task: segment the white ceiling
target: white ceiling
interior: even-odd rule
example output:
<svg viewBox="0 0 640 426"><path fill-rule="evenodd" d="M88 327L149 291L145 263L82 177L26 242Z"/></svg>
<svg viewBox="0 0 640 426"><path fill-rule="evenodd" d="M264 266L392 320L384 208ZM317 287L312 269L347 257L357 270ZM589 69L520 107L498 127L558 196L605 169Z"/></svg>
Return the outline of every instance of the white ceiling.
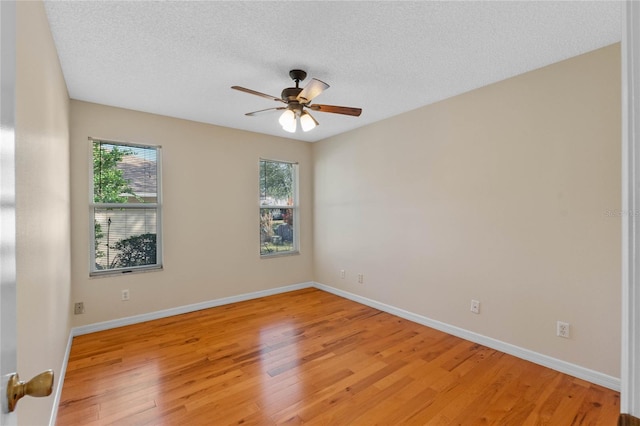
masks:
<svg viewBox="0 0 640 426"><path fill-rule="evenodd" d="M560 1L478 2L290 1L152 1L45 1L45 6L71 98L307 141L316 141L620 41L622 2ZM315 99L316 103L360 107L364 110L359 118L319 112L313 113L321 125L308 133L286 134L278 124L278 113L247 117L243 113L283 105L269 100L229 89L234 84L279 97L282 88L294 86L287 73L292 68L302 68L311 76L329 83L331 87Z"/></svg>

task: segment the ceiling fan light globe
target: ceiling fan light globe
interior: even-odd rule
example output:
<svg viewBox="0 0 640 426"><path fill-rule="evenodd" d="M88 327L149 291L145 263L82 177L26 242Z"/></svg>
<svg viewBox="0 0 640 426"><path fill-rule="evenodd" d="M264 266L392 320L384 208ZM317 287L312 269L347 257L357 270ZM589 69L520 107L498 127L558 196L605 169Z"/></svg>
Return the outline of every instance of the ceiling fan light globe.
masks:
<svg viewBox="0 0 640 426"><path fill-rule="evenodd" d="M300 121L301 127L304 132L307 132L315 128L316 126L315 120L306 111L301 114Z"/></svg>
<svg viewBox="0 0 640 426"><path fill-rule="evenodd" d="M288 109L280 116L279 120L279 124L284 128L289 127L293 126L295 130L295 123L296 119L295 114L292 110Z"/></svg>
<svg viewBox="0 0 640 426"><path fill-rule="evenodd" d="M282 127L284 130L290 133L295 133L296 131L297 126L297 122L294 115L294 118L291 122L284 125Z"/></svg>

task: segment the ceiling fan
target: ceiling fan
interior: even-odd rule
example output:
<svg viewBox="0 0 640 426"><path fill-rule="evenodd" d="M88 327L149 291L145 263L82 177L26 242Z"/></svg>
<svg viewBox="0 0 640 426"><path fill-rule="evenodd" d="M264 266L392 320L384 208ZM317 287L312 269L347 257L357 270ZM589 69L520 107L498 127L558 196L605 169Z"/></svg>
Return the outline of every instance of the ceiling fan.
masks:
<svg viewBox="0 0 640 426"><path fill-rule="evenodd" d="M295 87L285 88L282 92L280 98L238 86L232 86L231 88L236 90L274 100L285 104L287 106L282 106L246 113L247 116L254 116L262 113L276 111L284 110L278 121L285 131L292 133L296 132L297 124L297 120L299 119L302 130L306 132L311 130L319 124L307 109L315 111L340 114L354 116L360 116L362 109L358 108L331 105L315 104L311 104L312 100L331 86L322 81L314 78L303 88L299 88L299 82L304 80L308 74L305 71L297 69L289 71L289 75L295 83Z"/></svg>

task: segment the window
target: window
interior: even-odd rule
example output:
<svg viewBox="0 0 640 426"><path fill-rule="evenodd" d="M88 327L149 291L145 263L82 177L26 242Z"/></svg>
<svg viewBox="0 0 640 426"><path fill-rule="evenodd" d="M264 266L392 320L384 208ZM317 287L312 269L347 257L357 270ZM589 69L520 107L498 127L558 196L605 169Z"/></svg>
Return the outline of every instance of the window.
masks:
<svg viewBox="0 0 640 426"><path fill-rule="evenodd" d="M266 160L261 160L259 181L260 189L260 256L298 253L298 219L297 196L297 164Z"/></svg>
<svg viewBox="0 0 640 426"><path fill-rule="evenodd" d="M92 167L90 215L94 220L91 227L90 262L90 271L92 275L156 268L161 268L161 221L160 148L156 147L90 139L92 146Z"/></svg>

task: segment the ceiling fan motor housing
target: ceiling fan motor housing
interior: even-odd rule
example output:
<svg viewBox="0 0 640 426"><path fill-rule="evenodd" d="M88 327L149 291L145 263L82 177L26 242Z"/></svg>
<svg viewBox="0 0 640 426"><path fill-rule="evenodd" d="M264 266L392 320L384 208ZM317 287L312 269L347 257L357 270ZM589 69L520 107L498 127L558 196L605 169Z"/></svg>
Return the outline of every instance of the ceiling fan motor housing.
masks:
<svg viewBox="0 0 640 426"><path fill-rule="evenodd" d="M282 100L286 102L287 103L296 101L298 94L304 89L295 87L293 88L286 88L282 91L281 96Z"/></svg>

